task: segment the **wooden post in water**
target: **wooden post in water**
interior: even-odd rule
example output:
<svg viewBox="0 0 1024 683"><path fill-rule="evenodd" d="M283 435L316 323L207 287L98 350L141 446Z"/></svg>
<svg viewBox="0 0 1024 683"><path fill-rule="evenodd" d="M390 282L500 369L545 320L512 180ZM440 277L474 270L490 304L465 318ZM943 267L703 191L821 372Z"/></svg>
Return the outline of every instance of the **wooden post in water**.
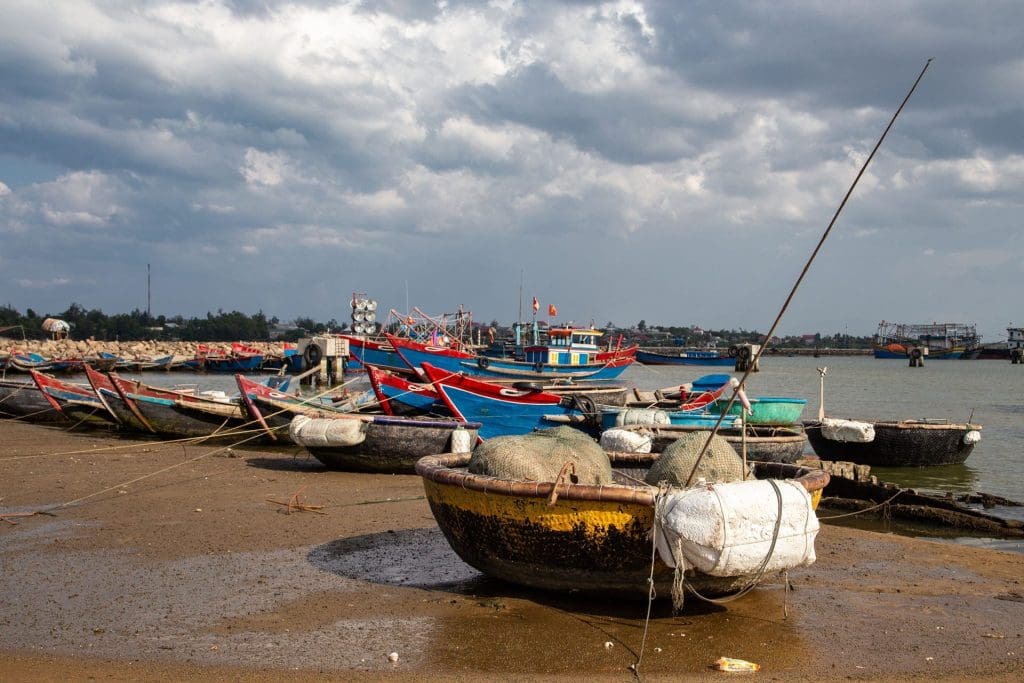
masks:
<svg viewBox="0 0 1024 683"><path fill-rule="evenodd" d="M817 369L820 375L819 399L818 418L819 422L823 420L825 416L824 407L824 378L827 372L827 366L825 367L818 367Z"/></svg>

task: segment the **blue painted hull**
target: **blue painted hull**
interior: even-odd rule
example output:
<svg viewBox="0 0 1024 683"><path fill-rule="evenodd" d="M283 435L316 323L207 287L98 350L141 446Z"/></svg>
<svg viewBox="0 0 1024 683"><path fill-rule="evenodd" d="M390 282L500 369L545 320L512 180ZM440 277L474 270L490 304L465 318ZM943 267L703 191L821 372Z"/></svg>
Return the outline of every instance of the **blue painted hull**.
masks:
<svg viewBox="0 0 1024 683"><path fill-rule="evenodd" d="M431 352L409 347L402 348L401 356L409 368L417 369L425 362L450 373L464 373L468 375L487 379L492 378L527 380L550 380L562 378L570 378L592 380L615 380L622 374L631 361L624 361L619 364L601 363L582 365L564 365L535 363L479 356L474 359L464 357Z"/></svg>
<svg viewBox="0 0 1024 683"><path fill-rule="evenodd" d="M400 411L404 413L437 414L448 414L448 409L442 401L437 400L432 396L412 391L404 391L396 387L383 384L378 388L393 408L400 406L404 408Z"/></svg>
<svg viewBox="0 0 1024 683"><path fill-rule="evenodd" d="M906 352L896 352L877 347L873 349L875 359L897 359L907 361L909 358ZM923 357L926 360L955 359L961 359L963 352L962 350L955 350L946 352L934 351L930 350L928 355Z"/></svg>
<svg viewBox="0 0 1024 683"><path fill-rule="evenodd" d="M556 405L531 405L479 396L456 387L444 386L441 390L445 393L451 403L457 407L459 416L464 420L482 423L478 431L480 438L486 439L498 436L527 434L538 429L550 428L557 425L544 419L544 415L570 415L575 411Z"/></svg>
<svg viewBox="0 0 1024 683"><path fill-rule="evenodd" d="M349 351L350 355L349 364L353 367L358 369L365 364L400 373L409 373L410 369L391 345L382 344L375 346L361 344L349 337Z"/></svg>
<svg viewBox="0 0 1024 683"><path fill-rule="evenodd" d="M729 356L711 352L686 352L676 355L655 353L637 350L636 355L636 361L642 364L651 365L679 365L702 366L735 366L736 359Z"/></svg>

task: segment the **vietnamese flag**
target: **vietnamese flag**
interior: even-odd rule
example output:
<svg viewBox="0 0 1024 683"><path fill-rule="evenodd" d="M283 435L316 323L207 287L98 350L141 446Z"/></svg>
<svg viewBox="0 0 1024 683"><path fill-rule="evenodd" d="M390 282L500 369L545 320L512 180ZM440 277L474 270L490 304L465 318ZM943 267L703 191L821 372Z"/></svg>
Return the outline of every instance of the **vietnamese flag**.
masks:
<svg viewBox="0 0 1024 683"><path fill-rule="evenodd" d="M548 316L553 317L557 316L557 311L556 307L552 304L549 304L548 309Z"/></svg>
<svg viewBox="0 0 1024 683"><path fill-rule="evenodd" d="M539 303L538 299L534 296L532 301L532 305L533 313L536 314L539 310Z"/></svg>

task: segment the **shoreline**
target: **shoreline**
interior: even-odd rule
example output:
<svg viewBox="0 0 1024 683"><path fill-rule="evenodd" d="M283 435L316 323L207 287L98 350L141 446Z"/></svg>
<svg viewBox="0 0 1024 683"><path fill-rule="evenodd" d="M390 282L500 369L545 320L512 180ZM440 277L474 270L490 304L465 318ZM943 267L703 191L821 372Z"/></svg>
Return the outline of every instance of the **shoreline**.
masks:
<svg viewBox="0 0 1024 683"><path fill-rule="evenodd" d="M483 577L456 557L434 523L418 476L329 472L302 450L174 445L7 421L0 423L0 511L10 513L87 498L47 516L20 517L0 528L0 664L12 681L64 678L244 680L375 680L400 676L430 679L589 678L627 681L641 643L646 602L611 601L533 591ZM822 524L815 565L790 572L791 593L776 576L742 599L717 607L689 597L682 615L672 616L665 603L655 603L640 672L644 678L700 678L718 674L707 667L721 655L761 663L762 673L780 681L846 677L865 680L1018 679L1024 660L1024 555L896 536ZM288 512L281 503L296 495L326 513Z"/></svg>

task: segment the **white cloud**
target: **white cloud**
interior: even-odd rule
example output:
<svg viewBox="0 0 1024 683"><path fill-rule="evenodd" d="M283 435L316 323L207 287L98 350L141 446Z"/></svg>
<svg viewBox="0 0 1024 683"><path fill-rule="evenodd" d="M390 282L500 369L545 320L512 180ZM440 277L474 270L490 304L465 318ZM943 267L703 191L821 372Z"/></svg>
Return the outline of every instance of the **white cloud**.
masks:
<svg viewBox="0 0 1024 683"><path fill-rule="evenodd" d="M86 227L97 227L108 226L116 217L128 215L129 211L121 201L126 190L118 181L99 171L76 171L61 176L51 182L35 184L17 194L18 210L24 220L30 220L33 215L46 224L61 227L77 226Z"/></svg>
<svg viewBox="0 0 1024 683"><path fill-rule="evenodd" d="M244 164L238 169L249 185L275 186L281 184L290 173L290 162L286 154L280 153L268 153L251 148L245 151Z"/></svg>

